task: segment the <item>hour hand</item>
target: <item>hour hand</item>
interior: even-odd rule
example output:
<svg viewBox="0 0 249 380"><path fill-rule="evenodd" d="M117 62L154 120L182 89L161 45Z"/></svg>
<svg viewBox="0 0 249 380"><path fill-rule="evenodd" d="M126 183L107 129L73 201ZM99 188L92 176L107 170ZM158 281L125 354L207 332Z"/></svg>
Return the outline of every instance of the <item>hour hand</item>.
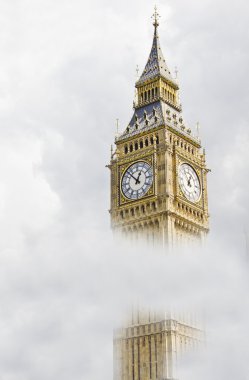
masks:
<svg viewBox="0 0 249 380"><path fill-rule="evenodd" d="M140 171L136 180L135 184L139 184L140 183L139 179L141 174L141 171Z"/></svg>
<svg viewBox="0 0 249 380"><path fill-rule="evenodd" d="M188 186L192 187L191 186L191 182L190 184L191 179L191 175L188 179Z"/></svg>
<svg viewBox="0 0 249 380"><path fill-rule="evenodd" d="M137 179L140 177L136 178L129 172L130 176L136 181L135 184L139 183L141 182Z"/></svg>

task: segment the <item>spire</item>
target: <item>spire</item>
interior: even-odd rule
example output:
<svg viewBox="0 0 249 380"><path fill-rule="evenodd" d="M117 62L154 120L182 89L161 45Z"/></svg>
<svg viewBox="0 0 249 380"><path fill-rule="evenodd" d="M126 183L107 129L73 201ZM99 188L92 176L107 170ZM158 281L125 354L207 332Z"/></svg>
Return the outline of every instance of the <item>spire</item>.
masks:
<svg viewBox="0 0 249 380"><path fill-rule="evenodd" d="M158 12L157 13L157 8L155 4L154 13L152 16L152 18L154 18L153 26L155 27L155 35L157 32L157 28L159 25L158 19L160 16Z"/></svg>
<svg viewBox="0 0 249 380"><path fill-rule="evenodd" d="M159 41L158 28L159 24L158 20L160 16L157 11L157 7L155 5L155 11L152 17L153 18L154 34L152 46L150 54L148 60L144 69L141 76L137 82L137 84L141 84L143 82L160 76L164 78L172 84L175 88L179 88L176 82L173 78L168 68L161 49Z"/></svg>

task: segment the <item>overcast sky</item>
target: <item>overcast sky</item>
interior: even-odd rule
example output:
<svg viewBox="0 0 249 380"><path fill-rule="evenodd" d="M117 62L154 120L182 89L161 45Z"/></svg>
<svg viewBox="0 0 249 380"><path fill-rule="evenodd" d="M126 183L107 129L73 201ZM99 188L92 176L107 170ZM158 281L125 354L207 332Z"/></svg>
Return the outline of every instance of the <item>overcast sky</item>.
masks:
<svg viewBox="0 0 249 380"><path fill-rule="evenodd" d="M248 97L249 37L248 28L249 6L245 0L230 1L220 0L170 0L157 3L161 15L159 31L161 47L171 72L177 65L183 114L191 129L199 120L202 141L206 150L208 167L212 169L208 183L210 216L210 249L203 253L203 262L196 258L175 263L167 262L164 267L183 267L174 281L170 270L161 272L161 262L152 262L147 254L142 268L143 252L137 252L137 261L113 246L109 225L109 172L105 166L110 160L110 146L114 141L116 117L120 119L120 130L126 127L132 115L136 64L142 71L151 48L153 32L151 17L154 6L152 1L60 0L0 0L0 249L0 300L0 379L7 380L91 379L110 378L112 374L112 329L128 304L135 289L142 300L159 304L166 291L168 299L177 297L184 304L206 306L209 323L211 347L216 342L217 349L208 353L210 368L195 366L195 372L184 371L181 380L207 375L214 367L219 368L212 378L221 380L235 377L247 379L248 345L245 339L249 312L247 296L246 239L248 228L249 143L248 124L249 116ZM144 290L141 286L148 279L152 265L154 275L159 273L160 281L153 287L154 276ZM227 361L229 354L235 359Z"/></svg>

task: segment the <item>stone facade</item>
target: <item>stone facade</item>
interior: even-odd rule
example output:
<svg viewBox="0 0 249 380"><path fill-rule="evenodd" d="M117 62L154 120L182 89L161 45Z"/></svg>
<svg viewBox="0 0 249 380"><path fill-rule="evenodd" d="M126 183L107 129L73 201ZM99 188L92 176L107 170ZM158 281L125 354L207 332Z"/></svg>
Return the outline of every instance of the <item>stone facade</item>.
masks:
<svg viewBox="0 0 249 380"><path fill-rule="evenodd" d="M134 320L126 323L126 327L121 328L114 332L114 380L172 380L177 372L177 367L180 357L189 350L197 350L203 344L204 334L198 321L186 320L185 315L182 319L179 315L172 316L169 312L164 315L161 313L153 313L149 312L145 313L137 312Z"/></svg>

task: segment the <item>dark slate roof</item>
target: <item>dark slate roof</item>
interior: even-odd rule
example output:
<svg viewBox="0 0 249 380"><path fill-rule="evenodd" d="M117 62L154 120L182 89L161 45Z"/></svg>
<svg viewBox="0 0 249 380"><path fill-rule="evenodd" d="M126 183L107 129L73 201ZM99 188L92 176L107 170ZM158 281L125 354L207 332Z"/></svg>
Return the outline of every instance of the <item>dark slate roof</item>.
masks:
<svg viewBox="0 0 249 380"><path fill-rule="evenodd" d="M136 110L135 111L130 122L128 126L123 133L119 136L118 141L123 139L137 134L138 133L157 127L164 124L163 112L162 110L161 103L162 102L158 101L147 105Z"/></svg>
<svg viewBox="0 0 249 380"><path fill-rule="evenodd" d="M125 131L116 137L116 142L121 141L126 139L137 135L140 133L148 131L158 127L166 125L174 129L179 133L193 140L198 143L200 141L185 124L181 113L160 100L153 103L146 105L135 110L130 122Z"/></svg>
<svg viewBox="0 0 249 380"><path fill-rule="evenodd" d="M167 126L174 129L179 133L199 143L199 139L195 136L193 136L192 132L185 124L182 117L181 109L178 110L165 102L161 100L159 100L146 104L140 107L136 108L128 126L123 133L117 135L115 141L118 142L137 135L143 132L145 132L161 126ZM178 89L178 85L174 79L173 79L167 66L160 47L158 34L157 32L158 23L156 19L154 25L155 29L152 48L149 57L148 61L140 78L137 83L138 84L142 83L159 75L169 81Z"/></svg>
<svg viewBox="0 0 249 380"><path fill-rule="evenodd" d="M178 86L176 82L171 75L171 74L168 68L165 60L160 46L158 33L157 30L157 26L155 26L155 28L153 42L150 54L147 63L141 76L137 82L137 84L139 84L143 82L158 76L160 75L173 84L178 88Z"/></svg>

